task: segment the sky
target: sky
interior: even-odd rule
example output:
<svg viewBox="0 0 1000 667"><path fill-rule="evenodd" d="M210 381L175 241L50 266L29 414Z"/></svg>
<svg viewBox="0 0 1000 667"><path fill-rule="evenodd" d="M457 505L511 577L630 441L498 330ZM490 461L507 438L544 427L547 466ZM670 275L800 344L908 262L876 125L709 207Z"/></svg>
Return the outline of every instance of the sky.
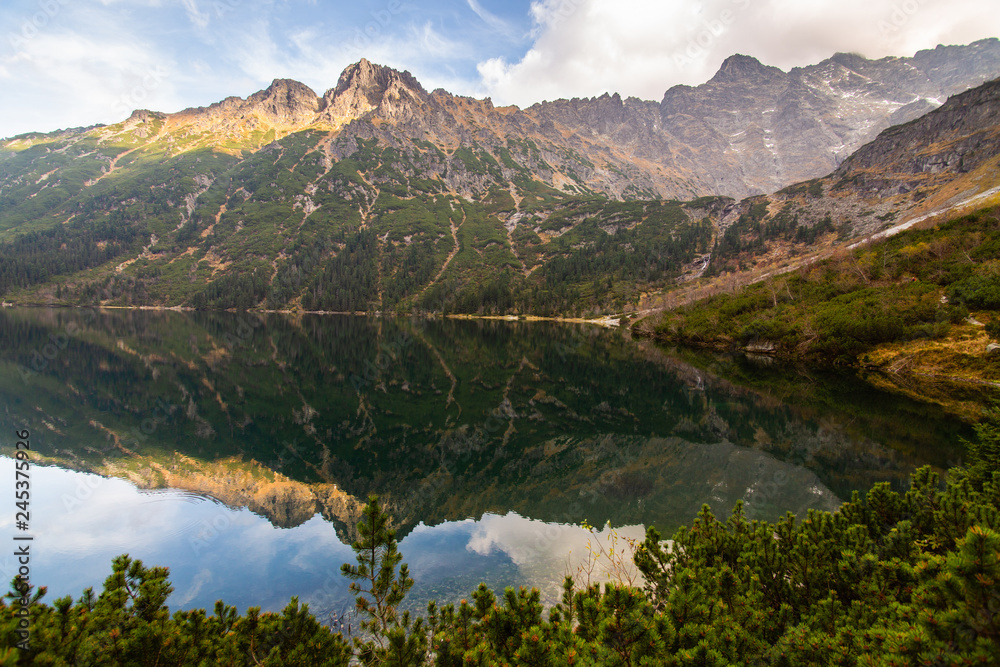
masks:
<svg viewBox="0 0 1000 667"><path fill-rule="evenodd" d="M525 106L548 99L597 96L606 92L657 100L674 84L696 85L710 79L726 57L739 52L785 70L816 63L839 51L859 53L867 57L908 56L939 44L967 44L986 37L1000 37L1000 15L995 0L351 0L2 0L0 7L0 136L121 121L137 108L168 112L210 104L232 95L246 97L278 78L291 78L307 84L320 94L335 86L343 68L363 58L413 73L428 91L440 87L457 94L491 98L495 104Z"/></svg>

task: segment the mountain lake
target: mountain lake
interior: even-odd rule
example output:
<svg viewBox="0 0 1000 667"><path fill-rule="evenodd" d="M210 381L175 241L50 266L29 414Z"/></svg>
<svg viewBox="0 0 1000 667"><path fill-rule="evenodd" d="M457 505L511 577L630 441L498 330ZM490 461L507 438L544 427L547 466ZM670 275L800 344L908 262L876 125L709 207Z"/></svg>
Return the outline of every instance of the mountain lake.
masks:
<svg viewBox="0 0 1000 667"><path fill-rule="evenodd" d="M882 481L902 490L911 471L925 464L941 469L961 462L961 439L974 437L970 425L936 403L908 397L932 390L891 388L889 379L753 359L663 348L619 329L568 323L363 316L23 308L0 311L0 466L5 498L13 495L15 431L30 432L32 584L48 586L48 599L101 587L118 553L170 568L171 608L211 608L219 598L243 611L250 605L278 611L293 595L308 603L321 622L335 622L354 606L340 564L352 561L356 521L369 494L378 494L394 518L402 553L416 582L406 605L414 609L467 597L482 580L492 587L534 585L552 603L567 573L582 581L634 575L620 557L653 524L667 537L709 503L716 516L727 516L739 500L749 517L773 520L789 511L826 510ZM932 392L968 407L994 398L989 388L933 384ZM13 508L0 518L5 534L17 534ZM8 582L17 570L13 555L0 558Z"/></svg>

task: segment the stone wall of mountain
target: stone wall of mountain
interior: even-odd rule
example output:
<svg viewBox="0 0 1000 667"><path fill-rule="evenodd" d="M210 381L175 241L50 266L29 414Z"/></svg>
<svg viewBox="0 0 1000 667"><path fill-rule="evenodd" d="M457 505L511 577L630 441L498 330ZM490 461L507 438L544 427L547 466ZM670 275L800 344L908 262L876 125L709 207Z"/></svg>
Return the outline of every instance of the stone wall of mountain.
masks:
<svg viewBox="0 0 1000 667"><path fill-rule="evenodd" d="M907 122L940 105L945 99L1000 75L1000 42L993 38L965 46L942 46L905 58L885 58L873 61L855 54L838 54L818 64L785 72L743 55L729 57L710 81L697 87L676 86L667 91L660 103L614 95L539 103L527 108L496 108L487 100L460 99L441 90L428 94L413 76L363 61L345 71L337 85L321 97L298 82L280 80L234 107L243 123L247 118L285 129L319 126L342 131L341 142L353 148L353 137L373 137L406 148L411 140L429 140L439 146L481 145L499 161L509 140L530 139L538 145L539 160L513 154L512 160L554 187L581 187L616 199L656 196L685 199L710 194L737 198L774 191L791 184L827 174L855 150L891 125ZM482 194L483 183L458 179L450 184L465 194Z"/></svg>
<svg viewBox="0 0 1000 667"><path fill-rule="evenodd" d="M331 159L346 157L360 138L374 138L413 155L413 141L428 141L447 153L460 145L482 147L498 164L498 172L485 179L452 178L448 185L464 195L481 196L487 183L507 185L521 170L559 190L594 192L617 199L661 197L687 199L705 195L744 196L772 192L793 183L827 174L850 154L890 125L908 121L940 105L948 97L1000 75L1000 41L991 38L966 46L940 46L908 58L885 58L874 61L852 54L838 54L818 64L785 72L742 55L730 56L711 80L697 87L676 86L667 91L660 103L615 95L539 103L527 108L494 107L490 101L458 97L441 90L428 93L412 75L362 61L345 70L336 86L321 96L300 82L281 80L245 99L231 97L210 106L166 115L162 134L155 138L142 129L137 136L175 147L197 134L206 145L223 146L230 141L252 150L267 139L310 128L331 132ZM528 140L535 148L518 152L510 147ZM462 172L455 160L445 160L449 172Z"/></svg>
<svg viewBox="0 0 1000 667"><path fill-rule="evenodd" d="M355 136L372 137L407 148L411 140L429 140L439 146L481 145L500 162L508 141L532 140L538 147L538 159L512 154L513 161L555 188L578 187L618 199L657 196L685 199L712 194L738 198L775 191L790 184L828 174L847 156L888 126L909 121L940 105L945 99L1000 75L1000 42L993 38L965 46L940 47L905 58L868 59L854 54L838 54L816 65L784 72L741 54L728 58L711 81L696 87L676 86L667 91L660 103L606 94L598 98L546 101L521 110L513 107L496 108L487 100L459 98L440 90L428 94L412 76L363 61L345 71L336 87L319 97L304 85L282 79L239 105L241 122L248 117L286 130L310 125L342 131L341 141L351 148ZM458 180L450 184L465 194L482 194L483 183ZM514 177L508 169L500 180Z"/></svg>

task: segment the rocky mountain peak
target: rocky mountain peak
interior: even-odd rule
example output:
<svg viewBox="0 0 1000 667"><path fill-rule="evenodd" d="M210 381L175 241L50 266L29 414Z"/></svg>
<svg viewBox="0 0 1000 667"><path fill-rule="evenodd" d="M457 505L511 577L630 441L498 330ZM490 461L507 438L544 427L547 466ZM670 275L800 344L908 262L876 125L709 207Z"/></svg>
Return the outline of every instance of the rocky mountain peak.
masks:
<svg viewBox="0 0 1000 667"><path fill-rule="evenodd" d="M396 117L407 114L413 105L425 99L428 95L418 81L407 71L402 72L385 66L374 64L363 57L359 62L347 67L340 76L337 86L324 95L325 114L332 120L342 122L359 117L368 112L378 109L381 116Z"/></svg>
<svg viewBox="0 0 1000 667"><path fill-rule="evenodd" d="M298 126L310 122L320 108L320 99L312 89L304 84L290 79L275 79L268 88L249 96L246 101L245 110L256 114L271 125L282 126Z"/></svg>
<svg viewBox="0 0 1000 667"><path fill-rule="evenodd" d="M864 67L871 62L862 55L855 53L836 52L829 60L842 66L856 71Z"/></svg>
<svg viewBox="0 0 1000 667"><path fill-rule="evenodd" d="M776 67L763 65L760 61L753 57L740 54L735 54L725 59L716 75L709 81L713 83L727 83L744 82L765 79L771 79L784 75L783 71Z"/></svg>

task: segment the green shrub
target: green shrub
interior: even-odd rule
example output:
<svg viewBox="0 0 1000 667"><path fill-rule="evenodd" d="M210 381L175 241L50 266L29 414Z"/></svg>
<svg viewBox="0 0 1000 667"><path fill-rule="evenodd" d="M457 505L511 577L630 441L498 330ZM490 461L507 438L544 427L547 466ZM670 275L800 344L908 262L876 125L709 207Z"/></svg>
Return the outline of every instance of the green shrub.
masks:
<svg viewBox="0 0 1000 667"><path fill-rule="evenodd" d="M990 272L991 273L973 275L952 285L948 291L949 301L960 303L973 308L996 310L1000 310L1000 273Z"/></svg>

